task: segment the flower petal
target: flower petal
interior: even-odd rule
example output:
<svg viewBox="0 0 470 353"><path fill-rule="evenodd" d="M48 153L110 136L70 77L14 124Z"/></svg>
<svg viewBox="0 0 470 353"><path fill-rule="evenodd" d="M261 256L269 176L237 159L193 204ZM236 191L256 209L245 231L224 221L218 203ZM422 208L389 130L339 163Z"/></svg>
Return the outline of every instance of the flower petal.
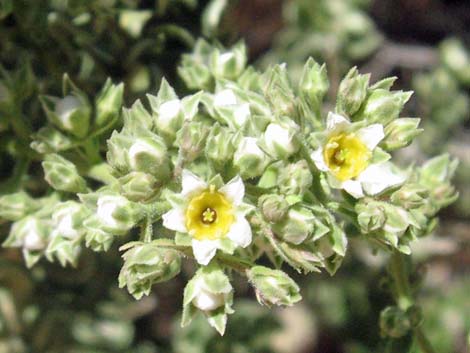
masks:
<svg viewBox="0 0 470 353"><path fill-rule="evenodd" d="M242 201L244 196L245 191L245 187L243 182L240 176L238 175L237 175L221 188L218 190L222 193L231 201L233 205L237 206L237 205L241 204Z"/></svg>
<svg viewBox="0 0 470 353"><path fill-rule="evenodd" d="M344 129L351 124L349 120L341 115L331 112L328 113L326 124L327 126L327 130L332 131L342 130Z"/></svg>
<svg viewBox="0 0 470 353"><path fill-rule="evenodd" d="M237 245L243 248L247 247L251 243L252 239L252 233L250 225L246 219L242 214L237 214L235 222L232 225L228 233L227 232L227 237L231 240Z"/></svg>
<svg viewBox="0 0 470 353"><path fill-rule="evenodd" d="M208 187L206 182L201 179L197 176L188 170L187 171L186 169L182 171L182 189L181 194L184 198L185 197L195 192L204 190Z"/></svg>
<svg viewBox="0 0 470 353"><path fill-rule="evenodd" d="M215 255L218 247L218 240L201 240L193 239L192 242L193 253L196 260L199 264L203 265L207 265Z"/></svg>
<svg viewBox="0 0 470 353"><path fill-rule="evenodd" d="M320 147L311 154L311 157L317 168L321 171L328 171L329 169L325 162L323 154L323 149L324 148Z"/></svg>
<svg viewBox="0 0 470 353"><path fill-rule="evenodd" d="M185 219L184 210L181 208L175 208L165 213L162 217L163 221L163 225L165 228L179 232L187 232L187 230L185 224Z"/></svg>
<svg viewBox="0 0 470 353"><path fill-rule="evenodd" d="M351 195L356 198L360 198L364 196L363 190L360 182L356 180L347 180L342 183L342 189L343 189Z"/></svg>
<svg viewBox="0 0 470 353"><path fill-rule="evenodd" d="M361 140L367 147L368 149L372 151L385 136L383 126L380 124L372 124L372 125L362 128L357 131L357 135Z"/></svg>
<svg viewBox="0 0 470 353"><path fill-rule="evenodd" d="M406 180L406 176L402 173L398 173L393 170L393 165L388 162L378 164L373 164L371 165L359 175L358 179L361 183L365 192L370 195L375 195L390 187L398 185L402 183Z"/></svg>

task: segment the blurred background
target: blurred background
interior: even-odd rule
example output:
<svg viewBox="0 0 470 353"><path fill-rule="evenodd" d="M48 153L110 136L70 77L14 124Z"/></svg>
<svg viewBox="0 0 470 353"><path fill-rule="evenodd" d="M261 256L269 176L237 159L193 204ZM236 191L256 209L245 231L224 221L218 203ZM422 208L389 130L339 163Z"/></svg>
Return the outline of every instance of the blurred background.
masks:
<svg viewBox="0 0 470 353"><path fill-rule="evenodd" d="M373 82L386 76L398 76L394 89L415 90L403 116L420 117L425 132L397 157L404 163L418 162L445 151L461 160L454 182L460 193L460 199L441 213L440 224L433 235L415 244L413 281L420 285L418 300L425 314L424 327L437 352L467 352L470 326L470 135L470 0L241 0L237 1L159 0L36 0L0 0L0 195L18 187L18 175L28 174L27 191L41 197L46 187L39 162L30 149L31 137L46 121L38 98L40 94L60 95L64 72L90 97L95 97L107 78L125 83L125 107L148 93L155 93L163 75L182 92L186 90L175 72L182 53L191 51L196 38L202 36L215 39L228 46L243 38L249 49L250 63L260 69L275 63L286 62L293 81L297 80L308 56L327 64L332 98L342 76L354 65L363 73L371 72ZM364 243L353 241L344 265L334 277L324 274L292 275L301 286L304 300L296 307L270 310L257 304L251 288L235 278L236 310L222 339L202 317L183 330L179 326L182 292L192 268L190 263L181 275L169 283L155 286L150 296L137 302L117 286L117 277L122 264L117 244L106 253L95 253L85 247L76 268L65 268L42 260L30 270L26 269L20 250L0 249L0 353L44 352L57 353L119 352L146 353L375 353L380 351L379 312L392 301L383 278L385 259L371 251ZM10 224L0 221L0 241L6 238ZM14 116L6 122L1 115Z"/></svg>

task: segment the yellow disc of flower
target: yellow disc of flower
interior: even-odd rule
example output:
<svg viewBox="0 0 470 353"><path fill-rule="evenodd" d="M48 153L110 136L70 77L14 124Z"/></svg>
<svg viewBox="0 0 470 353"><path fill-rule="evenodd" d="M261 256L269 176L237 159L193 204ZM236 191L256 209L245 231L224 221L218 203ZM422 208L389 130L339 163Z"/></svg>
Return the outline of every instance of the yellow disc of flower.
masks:
<svg viewBox="0 0 470 353"><path fill-rule="evenodd" d="M216 192L213 187L195 196L191 199L185 212L186 226L189 234L194 238L200 240L213 240L223 238L228 232L234 220L232 205L223 194L217 191Z"/></svg>
<svg viewBox="0 0 470 353"><path fill-rule="evenodd" d="M345 134L346 133L341 133L330 138L324 148L324 159L332 174L339 180L344 181L354 178L367 168L371 156L371 152L363 142L353 133Z"/></svg>

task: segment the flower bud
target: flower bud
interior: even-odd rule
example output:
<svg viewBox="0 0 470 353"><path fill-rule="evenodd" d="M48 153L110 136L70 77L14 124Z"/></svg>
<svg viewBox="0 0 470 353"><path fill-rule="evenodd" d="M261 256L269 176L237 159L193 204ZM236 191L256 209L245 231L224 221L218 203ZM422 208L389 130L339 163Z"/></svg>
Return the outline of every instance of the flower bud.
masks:
<svg viewBox="0 0 470 353"><path fill-rule="evenodd" d="M231 160L233 157L235 151L235 147L233 142L234 138L234 134L227 129L223 127L216 123L211 130L207 138L206 144L205 151L207 158L216 163L223 164Z"/></svg>
<svg viewBox="0 0 470 353"><path fill-rule="evenodd" d="M21 219L30 213L35 211L36 209L40 207L37 201L32 198L26 193L23 191L19 192L5 195L0 197L0 218L11 221L17 221Z"/></svg>
<svg viewBox="0 0 470 353"><path fill-rule="evenodd" d="M210 59L210 69L214 77L218 79L223 79L236 80L241 74L245 68L247 60L246 46L241 42L240 42L229 51L222 53L217 49L213 50Z"/></svg>
<svg viewBox="0 0 470 353"><path fill-rule="evenodd" d="M21 247L25 250L30 251L37 251L45 249L48 243L49 227L41 220L32 216L28 216L19 221L14 223L11 228L10 233L8 237L2 245L6 247Z"/></svg>
<svg viewBox="0 0 470 353"><path fill-rule="evenodd" d="M190 54L183 54L181 64L178 68L178 73L185 83L188 89L195 90L201 89L210 90L213 84L213 78L208 66L210 53L211 53L212 49L208 42L203 39L198 39L195 44L193 52Z"/></svg>
<svg viewBox="0 0 470 353"><path fill-rule="evenodd" d="M184 291L183 310L182 326L187 325L192 319L198 310L202 311L207 317L210 325L216 328L221 335L224 333L227 319L227 314L233 313L231 306L233 302L233 289L228 278L221 269L213 265L209 265L201 268L196 274L188 283Z"/></svg>
<svg viewBox="0 0 470 353"><path fill-rule="evenodd" d="M411 209L418 208L424 205L429 202L428 198L429 194L428 190L418 184L406 184L392 194L390 198L391 202L406 209Z"/></svg>
<svg viewBox="0 0 470 353"><path fill-rule="evenodd" d="M400 338L407 334L411 327L409 318L404 311L399 308L395 306L389 306L382 311L380 315L380 323L381 335L385 337Z"/></svg>
<svg viewBox="0 0 470 353"><path fill-rule="evenodd" d="M84 221L84 226L86 229L85 242L86 246L94 251L98 252L103 251L107 251L110 247L114 239L113 235L103 230L102 226L97 217L92 216Z"/></svg>
<svg viewBox="0 0 470 353"><path fill-rule="evenodd" d="M91 109L88 103L82 99L74 95L70 95L60 99L52 97L42 96L41 100L43 107L51 123L52 123L60 129L73 135L80 138L84 137L88 132L91 114Z"/></svg>
<svg viewBox="0 0 470 353"><path fill-rule="evenodd" d="M270 104L275 116L277 117L292 116L295 112L296 107L294 94L288 76L285 63L275 66L268 71L267 82L263 90L266 98Z"/></svg>
<svg viewBox="0 0 470 353"><path fill-rule="evenodd" d="M201 153L205 144L207 136L209 132L209 128L206 124L199 122L191 122L184 125L182 129L179 130L177 134L176 143L180 148L180 150L184 157L187 162L190 162L196 159Z"/></svg>
<svg viewBox="0 0 470 353"><path fill-rule="evenodd" d="M420 120L419 118L400 118L393 121L385 127L385 137L381 144L385 149L390 151L408 146L416 136L420 134L423 130L418 128Z"/></svg>
<svg viewBox="0 0 470 353"><path fill-rule="evenodd" d="M112 168L122 174L126 174L130 171L129 158L129 150L134 140L129 136L124 133L120 132L114 131L111 136L107 141L107 149L108 151L106 156L108 162Z"/></svg>
<svg viewBox="0 0 470 353"><path fill-rule="evenodd" d="M137 223L140 218L140 210L137 204L129 201L124 197L117 195L101 195L97 201L97 210L96 214L101 224L104 231L119 235L125 234L129 230Z"/></svg>
<svg viewBox="0 0 470 353"><path fill-rule="evenodd" d="M302 98L315 110L320 110L322 101L329 88L329 83L325 65L321 66L310 57L304 66L302 75L299 84L299 92Z"/></svg>
<svg viewBox="0 0 470 353"><path fill-rule="evenodd" d="M262 266L255 266L247 271L247 276L250 282L254 287L258 301L261 304L269 306L274 305L281 305L290 306L301 300L300 289L298 285L284 272L279 270L275 270Z"/></svg>
<svg viewBox="0 0 470 353"><path fill-rule="evenodd" d="M112 80L108 79L105 84L98 96L95 103L96 109L95 125L98 127L104 126L111 121L117 118L122 105L124 87L123 83L116 85L112 84Z"/></svg>
<svg viewBox="0 0 470 353"><path fill-rule="evenodd" d="M359 74L356 67L355 67L350 70L346 76L341 82L339 86L336 107L336 111L340 114L348 116L352 116L359 110L367 95L369 82L370 78L370 74L364 75Z"/></svg>
<svg viewBox="0 0 470 353"><path fill-rule="evenodd" d="M145 201L153 197L159 188L159 184L156 178L149 174L141 172L132 172L118 179L121 187L121 194L130 200L135 202L140 201Z"/></svg>
<svg viewBox="0 0 470 353"><path fill-rule="evenodd" d="M298 205L294 205L289 210L286 217L280 222L273 225L273 229L277 236L286 241L295 244L299 244L303 242L311 235L314 230L314 220L315 218L312 212L305 208Z"/></svg>
<svg viewBox="0 0 470 353"><path fill-rule="evenodd" d="M167 137L172 141L176 135L176 133L182 126L184 119L182 112L182 108L181 101L177 98L165 102L160 105L157 110L156 125L159 132L163 135Z"/></svg>
<svg viewBox="0 0 470 353"><path fill-rule="evenodd" d="M45 158L42 164L45 174L44 178L55 190L65 191L74 193L85 192L87 189L86 182L78 173L77 169L74 164L57 154L48 154Z"/></svg>
<svg viewBox="0 0 470 353"><path fill-rule="evenodd" d="M364 200L360 200L356 205L355 209L358 215L357 219L363 233L366 234L382 228L385 223L386 219L385 211L382 202Z"/></svg>
<svg viewBox="0 0 470 353"><path fill-rule="evenodd" d="M157 134L149 137L138 138L130 147L128 153L129 166L135 171L143 172L151 174L155 176L159 179L164 180L168 178L170 173L170 167L165 143Z"/></svg>
<svg viewBox="0 0 470 353"><path fill-rule="evenodd" d="M289 205L283 196L275 194L270 194L266 195L262 195L259 199L258 204L265 219L270 222L280 222L287 214L289 207Z"/></svg>
<svg viewBox="0 0 470 353"><path fill-rule="evenodd" d="M261 145L269 155L276 159L286 159L290 156L297 151L298 147L294 137L297 132L297 126L294 124L290 124L290 126L282 126L276 123L272 123L268 125L265 131L261 141Z"/></svg>
<svg viewBox="0 0 470 353"><path fill-rule="evenodd" d="M412 92L395 91L391 92L383 89L376 89L371 93L367 99L362 113L364 118L370 123L379 123L383 125L386 125L398 117L405 103L408 101L412 94Z"/></svg>
<svg viewBox="0 0 470 353"><path fill-rule="evenodd" d="M53 234L71 240L75 240L84 234L85 230L83 227L83 222L89 215L89 213L85 206L77 202L72 201L68 201L63 203L59 203L56 207L54 213L52 214L53 226Z"/></svg>
<svg viewBox="0 0 470 353"><path fill-rule="evenodd" d="M144 295L149 295L152 285L156 283L167 281L174 277L180 272L181 266L181 257L177 251L170 249L161 248L157 245L150 243L139 243L123 254L124 264L119 275L119 288L126 286L128 290L136 299L140 299Z"/></svg>
<svg viewBox="0 0 470 353"><path fill-rule="evenodd" d="M304 195L307 190L311 187L313 179L312 175L305 160L301 160L297 162L289 165L288 164L287 168L281 168L279 176L279 186L281 193L288 195Z"/></svg>
<svg viewBox="0 0 470 353"><path fill-rule="evenodd" d="M233 161L234 165L238 168L242 177L247 178L251 178L259 176L263 173L269 162L268 156L258 147L256 138L248 137L244 137L241 141L234 155Z"/></svg>
<svg viewBox="0 0 470 353"><path fill-rule="evenodd" d="M232 89L225 89L216 93L213 98L213 107L216 113L216 117L222 122L226 124L234 129L239 129L243 127L248 121L251 114L250 107L249 103L243 102L237 97Z"/></svg>

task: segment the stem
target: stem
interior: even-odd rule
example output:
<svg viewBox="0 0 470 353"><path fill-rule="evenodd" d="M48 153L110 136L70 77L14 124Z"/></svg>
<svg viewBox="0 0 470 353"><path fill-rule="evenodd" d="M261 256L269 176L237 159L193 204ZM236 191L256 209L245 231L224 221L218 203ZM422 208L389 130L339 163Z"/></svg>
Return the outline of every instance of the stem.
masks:
<svg viewBox="0 0 470 353"><path fill-rule="evenodd" d="M409 281L409 276L404 259L404 255L396 251L394 251L391 258L390 268L390 272L394 282L396 293L396 298L398 306L405 311L413 305L414 301L412 295L411 287ZM413 330L414 336L422 353L436 353L428 339L420 327L418 327Z"/></svg>

